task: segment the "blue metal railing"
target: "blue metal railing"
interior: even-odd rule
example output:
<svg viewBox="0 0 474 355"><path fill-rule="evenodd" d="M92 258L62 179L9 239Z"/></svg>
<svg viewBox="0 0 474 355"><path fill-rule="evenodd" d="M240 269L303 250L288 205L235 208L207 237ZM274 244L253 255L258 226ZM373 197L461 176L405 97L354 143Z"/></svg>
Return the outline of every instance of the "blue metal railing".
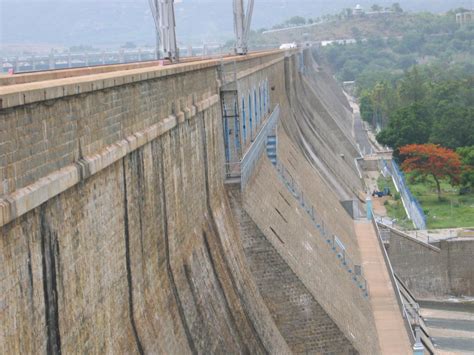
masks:
<svg viewBox="0 0 474 355"><path fill-rule="evenodd" d="M311 219L312 223L318 231L319 235L323 238L335 255L337 259L341 262L341 266L346 270L356 285L362 292L363 298L368 298L369 294L369 291L367 282L363 275L362 268L360 265L355 264L348 254L345 247L338 237L329 230L323 219L317 216L314 207L309 201L305 200L304 193L298 186L285 167L279 162L277 162L276 167L279 177L290 192L309 216Z"/></svg>
<svg viewBox="0 0 474 355"><path fill-rule="evenodd" d="M281 106L277 105L272 113L261 128L253 143L243 157L241 163L241 185L243 190L250 178L259 159L262 154L266 149L266 142L267 138L273 131L278 121L280 114L280 107Z"/></svg>
<svg viewBox="0 0 474 355"><path fill-rule="evenodd" d="M239 162L229 163L226 164L226 178L230 179L235 178L240 178L241 188L243 190L247 184L251 176L260 157L266 150L268 136L272 136L280 115L280 107L278 104L269 117L264 121L252 143L245 153L241 160Z"/></svg>
<svg viewBox="0 0 474 355"><path fill-rule="evenodd" d="M385 160L382 160L384 167L390 174L397 188L400 193L402 199L409 219L411 219L417 229L426 229L426 217L421 206L418 201L413 195L408 187L404 173L400 169L397 163L393 159L389 165Z"/></svg>

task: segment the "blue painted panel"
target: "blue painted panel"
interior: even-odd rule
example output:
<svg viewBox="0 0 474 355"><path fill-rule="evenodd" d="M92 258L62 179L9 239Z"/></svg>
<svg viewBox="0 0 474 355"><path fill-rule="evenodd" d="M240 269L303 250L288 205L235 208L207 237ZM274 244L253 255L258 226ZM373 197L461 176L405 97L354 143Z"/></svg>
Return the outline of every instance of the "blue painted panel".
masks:
<svg viewBox="0 0 474 355"><path fill-rule="evenodd" d="M249 107L249 118L250 138L251 140L253 139L253 135L252 118L252 105L251 94L249 94L249 101L248 99Z"/></svg>
<svg viewBox="0 0 474 355"><path fill-rule="evenodd" d="M224 130L224 136L225 150L225 154L226 162L229 162L230 160L230 156L229 137L229 129L227 113L227 109L225 103L224 105Z"/></svg>
<svg viewBox="0 0 474 355"><path fill-rule="evenodd" d="M236 155L238 155L240 150L240 125L238 117L238 107L237 100L234 100L234 140L236 152Z"/></svg>
<svg viewBox="0 0 474 355"><path fill-rule="evenodd" d="M245 103L245 99L243 95L242 98L242 110L243 128L243 140L245 146L247 140L246 119Z"/></svg>

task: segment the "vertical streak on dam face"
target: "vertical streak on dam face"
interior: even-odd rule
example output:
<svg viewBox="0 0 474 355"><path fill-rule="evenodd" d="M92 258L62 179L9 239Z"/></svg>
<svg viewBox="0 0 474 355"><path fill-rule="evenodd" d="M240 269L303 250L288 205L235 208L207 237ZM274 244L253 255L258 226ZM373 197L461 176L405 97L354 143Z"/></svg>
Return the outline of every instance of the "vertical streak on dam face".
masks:
<svg viewBox="0 0 474 355"><path fill-rule="evenodd" d="M47 353L52 354L61 354L61 340L59 328L58 305L57 275L56 274L56 254L58 253L56 236L51 231L48 225L45 208L40 208L41 238L43 277L43 281L46 329L47 335Z"/></svg>
<svg viewBox="0 0 474 355"><path fill-rule="evenodd" d="M129 226L128 209L129 203L128 205L127 183L125 163L125 159L122 160L123 180L124 211L124 227L125 249L126 266L128 289L129 314L130 322L132 327L137 349L140 355L144 354L143 348L138 334L134 316L133 297L133 290L132 273L130 263L130 237Z"/></svg>

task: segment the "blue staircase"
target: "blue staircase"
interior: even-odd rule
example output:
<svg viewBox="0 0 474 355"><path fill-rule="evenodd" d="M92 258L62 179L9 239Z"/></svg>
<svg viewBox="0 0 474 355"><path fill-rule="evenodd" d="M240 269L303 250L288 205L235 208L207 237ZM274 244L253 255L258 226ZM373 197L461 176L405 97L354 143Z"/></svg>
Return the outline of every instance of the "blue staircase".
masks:
<svg viewBox="0 0 474 355"><path fill-rule="evenodd" d="M277 162L277 140L275 135L273 135L267 137L267 145L266 143L267 156L274 166L276 166Z"/></svg>

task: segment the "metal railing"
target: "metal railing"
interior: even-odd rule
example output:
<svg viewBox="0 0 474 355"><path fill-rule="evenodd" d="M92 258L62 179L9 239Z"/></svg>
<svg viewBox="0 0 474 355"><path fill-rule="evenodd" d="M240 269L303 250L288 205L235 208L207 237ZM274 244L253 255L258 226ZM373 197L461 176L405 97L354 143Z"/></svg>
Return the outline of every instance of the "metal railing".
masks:
<svg viewBox="0 0 474 355"><path fill-rule="evenodd" d="M400 194L409 219L413 220L413 223L417 229L426 229L426 217L421 206L418 201L413 195L410 190L406 182L405 176L398 166L396 162L392 160L389 165L385 160L381 160L384 166L384 171L388 171L392 177L397 189Z"/></svg>
<svg viewBox="0 0 474 355"><path fill-rule="evenodd" d="M257 163L262 153L266 151L266 145L267 137L272 134L273 131L277 124L280 114L280 107L281 106L277 105L269 117L264 123L252 144L245 154L242 159L242 163L241 167L242 171L241 181L242 187L245 187L252 174Z"/></svg>
<svg viewBox="0 0 474 355"><path fill-rule="evenodd" d="M294 179L281 162L277 162L276 167L279 177L290 192L309 216L314 226L318 231L319 235L323 238L335 255L337 259L341 262L341 266L346 270L356 285L362 292L364 298L368 298L369 294L369 290L368 285L363 273L361 265L355 264L348 254L345 247L338 237L330 231L322 218L317 215L313 204L306 200L303 191L299 188Z"/></svg>
<svg viewBox="0 0 474 355"><path fill-rule="evenodd" d="M267 137L271 135L277 124L280 116L280 106L277 104L273 111L267 119L263 123L257 135L250 146L245 153L241 160L237 162L232 162L226 163L226 179L231 179L240 178L241 188L243 190L250 179L261 156L266 150L266 145Z"/></svg>
<svg viewBox="0 0 474 355"><path fill-rule="evenodd" d="M397 301L399 308L404 320L406 330L410 337L413 343L415 342L415 336L410 319L407 308L403 301L401 292L398 284L389 258L383 242L378 224L375 219L371 219L374 226L379 243L388 271L391 283L394 290Z"/></svg>

